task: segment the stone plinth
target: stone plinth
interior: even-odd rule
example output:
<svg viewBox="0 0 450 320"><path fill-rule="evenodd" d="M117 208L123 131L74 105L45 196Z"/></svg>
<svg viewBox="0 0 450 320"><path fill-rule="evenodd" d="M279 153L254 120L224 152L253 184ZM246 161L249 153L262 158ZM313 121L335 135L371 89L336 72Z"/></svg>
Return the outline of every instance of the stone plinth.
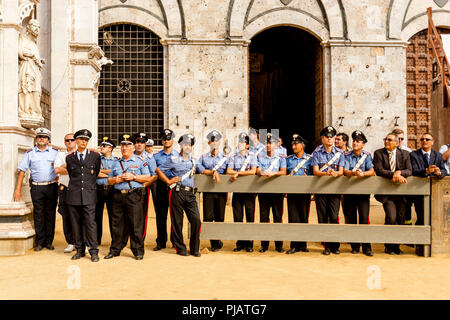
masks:
<svg viewBox="0 0 450 320"><path fill-rule="evenodd" d="M450 254L450 177L446 177L442 179L433 179L432 183L431 206L431 216L432 238L431 253L432 255L441 254Z"/></svg>

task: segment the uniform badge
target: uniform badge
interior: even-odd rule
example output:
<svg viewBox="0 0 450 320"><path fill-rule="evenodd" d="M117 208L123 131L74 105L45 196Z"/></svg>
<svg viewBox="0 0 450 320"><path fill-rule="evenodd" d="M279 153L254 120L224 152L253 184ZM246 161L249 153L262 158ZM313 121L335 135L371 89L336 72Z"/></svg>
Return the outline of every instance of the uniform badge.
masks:
<svg viewBox="0 0 450 320"><path fill-rule="evenodd" d="M63 189L64 191L64 186L62 184L60 187L61 192Z"/></svg>
<svg viewBox="0 0 450 320"><path fill-rule="evenodd" d="M53 167L54 166L54 162L52 162L49 164Z"/></svg>
<svg viewBox="0 0 450 320"><path fill-rule="evenodd" d="M95 174L94 173L94 170L91 170L91 175Z"/></svg>

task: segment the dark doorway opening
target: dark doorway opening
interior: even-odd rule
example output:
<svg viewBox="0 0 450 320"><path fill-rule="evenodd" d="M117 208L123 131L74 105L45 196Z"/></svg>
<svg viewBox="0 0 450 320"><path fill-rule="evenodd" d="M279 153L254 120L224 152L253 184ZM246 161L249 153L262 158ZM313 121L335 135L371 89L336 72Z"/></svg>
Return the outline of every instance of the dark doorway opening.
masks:
<svg viewBox="0 0 450 320"><path fill-rule="evenodd" d="M318 133L323 125L322 88L322 50L319 40L306 31L293 27L282 27L276 27L263 31L252 39L249 49L250 69L249 125L254 128L271 130L278 129L283 142L283 146L287 148L288 154L292 154L291 143L292 133L297 133L309 141L306 151L311 152L315 146Z"/></svg>

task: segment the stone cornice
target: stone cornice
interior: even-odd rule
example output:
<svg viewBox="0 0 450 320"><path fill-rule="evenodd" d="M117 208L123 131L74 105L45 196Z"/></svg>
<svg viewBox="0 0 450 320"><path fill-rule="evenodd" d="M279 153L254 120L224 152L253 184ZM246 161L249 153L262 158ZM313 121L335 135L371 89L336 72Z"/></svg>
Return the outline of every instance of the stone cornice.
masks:
<svg viewBox="0 0 450 320"><path fill-rule="evenodd" d="M248 46L250 43L250 41L241 39L237 40L227 38L229 39L161 39L160 41L163 46L168 45L196 45L217 46Z"/></svg>
<svg viewBox="0 0 450 320"><path fill-rule="evenodd" d="M28 136L33 138L35 137L35 133L33 130L29 130L22 127L14 126L4 126L0 125L0 134L18 134L24 136Z"/></svg>
<svg viewBox="0 0 450 320"><path fill-rule="evenodd" d="M406 48L409 44L408 42L402 41L362 41L340 40L328 40L321 43L322 47L404 47Z"/></svg>

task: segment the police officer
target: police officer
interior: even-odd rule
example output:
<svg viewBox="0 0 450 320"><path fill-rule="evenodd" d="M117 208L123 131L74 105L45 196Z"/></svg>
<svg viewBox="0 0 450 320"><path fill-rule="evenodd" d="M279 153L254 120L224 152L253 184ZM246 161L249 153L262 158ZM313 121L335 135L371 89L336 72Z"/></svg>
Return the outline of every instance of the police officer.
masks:
<svg viewBox="0 0 450 320"><path fill-rule="evenodd" d="M107 179L110 172L115 162L118 158L112 155L113 150L116 146L112 139L108 137L103 137L102 142L100 145L101 163L100 161L101 169L97 181L97 193L96 216L95 218L97 226L97 235L98 245L100 245L102 236L103 224L103 213L105 205L107 209L110 233L111 233L111 226L112 186L108 185Z"/></svg>
<svg viewBox="0 0 450 320"><path fill-rule="evenodd" d="M346 156L346 160L344 170L344 175L350 177L354 176L358 178L362 178L376 175L375 174L372 157L371 154L363 149L367 140L365 134L358 130L352 133L352 151L348 152ZM347 194L343 196L343 210L346 224L357 224L358 221L357 216L359 212L359 224L369 224L370 195L351 195ZM363 253L368 256L373 256L370 243L362 243L362 249ZM352 253L355 254L360 252L360 243L351 243Z"/></svg>
<svg viewBox="0 0 450 320"><path fill-rule="evenodd" d="M345 164L345 158L344 151L335 147L334 142L336 134L336 130L332 126L327 126L320 131L321 140L322 144L315 149L312 155L312 160L311 164L313 168L313 174L316 176L325 176L338 177L343 175L343 171ZM335 194L316 194L315 197L317 214L319 223L339 223L338 219L341 195ZM325 243L323 254L328 256L330 253L339 254L339 243Z"/></svg>
<svg viewBox="0 0 450 320"><path fill-rule="evenodd" d="M155 194L152 198L155 209L157 233L156 246L153 250L156 251L166 248L167 236L167 217L169 205L168 196L169 198L169 190L167 184L160 179L156 183L156 187ZM169 129L164 129L162 133L162 140L163 150L155 154L154 157L157 167L159 167L165 163L169 158L180 155L177 151L173 149L173 144L175 136L174 132ZM170 171L167 170L163 172L169 180L174 177ZM170 239L173 246L172 231Z"/></svg>
<svg viewBox="0 0 450 320"><path fill-rule="evenodd" d="M30 190L33 206L33 215L35 231L35 251L41 251L44 247L50 250L54 250L52 243L54 238L56 209L58 197L57 175L54 170L54 162L58 152L56 148L50 147L49 144L51 137L51 132L45 128L36 128L36 144L34 148L27 150L18 166L18 174L16 186L13 197L14 202L19 202L22 197L22 185L24 176L29 168L31 174L30 181Z"/></svg>
<svg viewBox="0 0 450 320"><path fill-rule="evenodd" d="M294 134L292 137L292 148L294 153L286 158L287 173L291 176L301 176L312 175L311 159L311 155L304 152L307 141L298 134ZM288 223L308 223L310 209L311 195L309 194L287 194L288 216ZM308 252L307 246L307 242L296 242L292 241L290 245L290 249L285 253L292 254L299 251Z"/></svg>
<svg viewBox="0 0 450 320"><path fill-rule="evenodd" d="M73 133L67 133L64 138L64 144L66 148L66 151L59 151L55 160L54 167L55 165L55 173L59 174L58 184L59 182L58 195L58 211L62 217L63 226L63 230L66 241L68 245L64 250L65 253L70 253L75 249L72 234L72 226L70 220L69 210L68 205L66 201L67 194L67 190L69 183L69 178L68 173L66 169L66 158L68 154L75 152L77 147Z"/></svg>
<svg viewBox="0 0 450 320"><path fill-rule="evenodd" d="M255 170L257 175L269 178L275 176L286 175L286 158L275 155L275 151L278 146L278 137L269 133L267 135L266 152L263 151L258 158L258 168ZM279 193L262 193L258 195L260 210L260 222L270 222L270 209L272 208L273 219L275 223L282 223L283 205L284 195ZM261 241L261 247L259 252L263 252L268 251L269 241ZM282 241L275 241L276 252L277 251L281 253L284 252Z"/></svg>
<svg viewBox="0 0 450 320"><path fill-rule="evenodd" d="M149 171L154 175L151 180L151 184L158 179L158 177L155 172L156 167L156 163L152 153L150 154L145 151L146 146L148 139L147 135L144 133L137 133L132 136L132 140L134 144L135 149L134 154L138 156L143 160L148 163L149 167ZM149 183L144 183L143 212L144 225L143 226L143 238L145 241L146 232L147 228L148 214L148 208L150 192L150 187Z"/></svg>
<svg viewBox="0 0 450 320"><path fill-rule="evenodd" d="M257 166L257 161L254 153L249 151L250 143L249 137L247 133L243 132L238 135L238 150L229 160L227 166L227 174L232 176L229 181L235 181L240 176L255 175ZM233 218L234 222L243 222L244 210L245 210L246 223L253 223L255 216L255 202L256 194L252 193L238 193L234 192L232 198ZM253 241L249 240L237 240L236 246L233 250L234 252L238 252L245 248L247 252L253 252Z"/></svg>
<svg viewBox="0 0 450 320"><path fill-rule="evenodd" d="M95 262L99 261L98 252L97 231L97 227L95 219L95 211L97 199L97 186L96 182L100 169L100 155L87 149L88 143L93 134L87 129L78 130L74 135L77 146L77 150L66 157L66 166L69 176L69 185L67 191L67 197L66 201L69 206L69 211L72 227L72 233L75 247L77 251L72 260L79 259L85 255L86 244L89 248L89 252L91 256L91 261Z"/></svg>
<svg viewBox="0 0 450 320"><path fill-rule="evenodd" d="M169 157L167 161L156 169L157 173L161 180L167 184L170 188L169 197L170 209L174 244L177 254L184 256L188 255L183 239L182 229L183 225L183 209L186 214L191 227L190 240L190 254L196 257L200 257L200 241L199 236L201 225L200 215L195 195L193 174L198 173L202 173L204 170L203 166L191 156L193 146L195 142L195 138L190 134L185 134L179 138L178 142L180 145L180 154ZM169 179L163 172L170 171L173 178Z"/></svg>
<svg viewBox="0 0 450 320"><path fill-rule="evenodd" d="M153 155L153 152L154 140L149 138L146 142L145 150L149 155Z"/></svg>
<svg viewBox="0 0 450 320"><path fill-rule="evenodd" d="M203 154L199 160L205 170L201 173L212 176L216 183L220 183L220 175L226 173L227 163L228 158L223 153L219 151L220 144L222 137L220 130L213 130L207 134L208 145L210 146L210 152ZM227 199L227 193L221 193L203 192L203 222L224 222L225 210ZM218 251L223 247L223 243L219 240L210 240L211 246L211 251Z"/></svg>
<svg viewBox="0 0 450 320"><path fill-rule="evenodd" d="M264 150L265 152L265 147L263 143L260 142L260 135L259 131L253 128L250 128L249 131L250 146L249 151L253 152L256 157L258 157Z"/></svg>
<svg viewBox="0 0 450 320"><path fill-rule="evenodd" d="M120 141L122 157L116 161L108 176L108 184L114 186L113 190L111 220L112 240L109 252L103 259L110 259L119 255L123 247L123 234L126 233L126 238L130 237L130 247L132 252L137 260L142 260L144 255L144 243L143 234L144 218L143 211L144 183L151 182L153 173L149 171L148 163L138 156L134 154L134 145L133 141L129 135L122 135ZM128 223L125 225L125 219Z"/></svg>

